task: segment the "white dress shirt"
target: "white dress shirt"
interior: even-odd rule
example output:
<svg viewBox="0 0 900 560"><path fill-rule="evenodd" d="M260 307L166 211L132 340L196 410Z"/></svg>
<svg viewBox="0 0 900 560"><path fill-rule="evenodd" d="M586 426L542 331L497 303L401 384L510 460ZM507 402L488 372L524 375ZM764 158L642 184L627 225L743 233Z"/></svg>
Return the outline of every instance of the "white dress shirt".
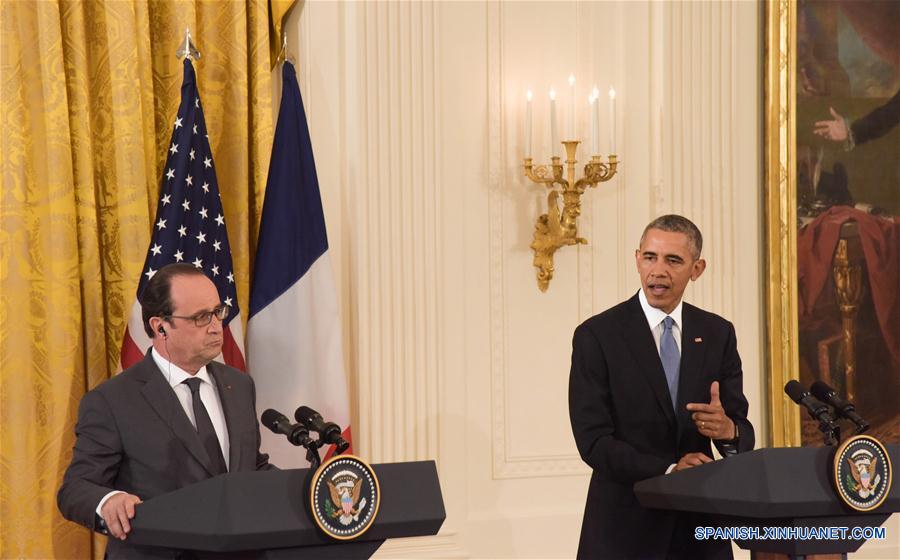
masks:
<svg viewBox="0 0 900 560"><path fill-rule="evenodd" d="M190 422L196 428L191 391L189 386L182 381L195 377L202 381L199 391L201 401L206 409L218 439L227 468L230 462L229 453L230 447L225 419L215 382L204 366L193 376L164 358L153 348L151 354L157 366L162 373L173 390ZM103 497L96 508L96 513L102 517L101 508L110 497L122 491L114 490Z"/></svg>
<svg viewBox="0 0 900 560"><path fill-rule="evenodd" d="M663 311L650 305L642 288L639 292L639 300L652 333L658 352L660 351L660 343L662 334L664 330L662 323L667 316L671 316L674 322L672 330L672 333L679 351L681 353L682 341L682 313L683 301L680 301L673 311L668 315Z"/></svg>
<svg viewBox="0 0 900 560"><path fill-rule="evenodd" d="M229 453L230 447L225 419L215 382L204 366L193 376L161 356L153 348L152 356L158 367L168 381L192 425L196 428L196 421L194 416L192 398L190 387L182 382L193 377L202 380L199 391L201 400L206 409L217 435L227 468L229 464Z"/></svg>
<svg viewBox="0 0 900 560"><path fill-rule="evenodd" d="M654 339L659 354L661 337L664 330L663 321L667 316L671 316L674 322L672 329L672 333L680 354L682 345L681 343L682 335L681 329L682 321L682 311L683 301L680 301L673 311L668 315L663 311L650 305L642 288L639 292L639 300ZM676 464L671 464L664 474L668 474L674 470Z"/></svg>

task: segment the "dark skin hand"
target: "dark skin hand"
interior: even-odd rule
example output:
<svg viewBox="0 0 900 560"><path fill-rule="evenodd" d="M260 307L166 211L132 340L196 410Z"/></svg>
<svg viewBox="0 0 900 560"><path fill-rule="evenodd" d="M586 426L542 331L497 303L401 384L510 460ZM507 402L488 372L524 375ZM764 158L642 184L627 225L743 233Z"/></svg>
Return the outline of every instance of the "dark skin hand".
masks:
<svg viewBox="0 0 900 560"><path fill-rule="evenodd" d="M692 418L699 432L710 439L719 440L730 440L735 438L735 426L733 421L726 415L721 403L719 395L719 384L717 380L710 385L710 400L709 404L701 403L687 403L687 409L693 413Z"/></svg>
<svg viewBox="0 0 900 560"><path fill-rule="evenodd" d="M695 453L689 453L683 456L678 462L672 471L678 471L683 470L706 463L712 462L713 460L700 451Z"/></svg>
<svg viewBox="0 0 900 560"><path fill-rule="evenodd" d="M692 419L701 434L712 439L730 440L735 438L735 426L732 420L726 415L721 403L719 393L719 384L716 380L710 385L710 403L689 403L686 408L692 412ZM700 452L687 454L680 459L673 470L678 471L708 463L714 460Z"/></svg>

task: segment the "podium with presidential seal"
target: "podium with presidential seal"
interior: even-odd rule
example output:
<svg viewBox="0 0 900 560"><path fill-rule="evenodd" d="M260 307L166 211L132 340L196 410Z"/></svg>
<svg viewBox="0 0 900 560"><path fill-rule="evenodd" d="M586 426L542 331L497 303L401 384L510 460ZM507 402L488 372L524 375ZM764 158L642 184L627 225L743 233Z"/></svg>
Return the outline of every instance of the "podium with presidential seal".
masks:
<svg viewBox="0 0 900 560"><path fill-rule="evenodd" d="M128 539L133 544L160 546L210 553L210 557L227 557L224 553L251 553L254 558L288 559L369 558L387 538L436 535L446 517L435 461L425 461L370 465L351 455L335 455L314 470L304 469L239 472L222 475L149 500L140 505Z"/></svg>
<svg viewBox="0 0 900 560"><path fill-rule="evenodd" d="M709 514L710 527L696 527L693 539L730 539L758 560L778 558L800 559L822 554L839 555L843 558L856 551L870 538L884 538L882 526L892 513L900 511L900 485L893 483L892 465L900 464L900 445L885 445L870 436L858 435L849 438L838 447L768 448L741 454L693 468L641 481L633 487L640 503L648 508Z"/></svg>

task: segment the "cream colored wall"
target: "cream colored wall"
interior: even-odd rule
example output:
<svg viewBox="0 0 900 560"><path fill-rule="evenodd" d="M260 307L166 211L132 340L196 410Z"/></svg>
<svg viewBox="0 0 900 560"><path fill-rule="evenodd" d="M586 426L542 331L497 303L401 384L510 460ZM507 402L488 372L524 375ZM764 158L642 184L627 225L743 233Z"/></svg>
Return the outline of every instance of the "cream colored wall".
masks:
<svg viewBox="0 0 900 560"><path fill-rule="evenodd" d="M381 557L574 557L589 473L577 456L568 421L566 395L572 330L579 322L632 295L640 287L631 259L644 224L661 213L676 212L690 216L705 233L708 270L685 298L736 323L751 420L764 440L762 179L760 6L753 2L661 3L516 3L512 2L362 3L305 2L294 9L286 24L310 123L336 275L340 283L347 357L354 395L354 444L360 454L374 462L437 459L448 517L439 537L388 542L377 554ZM556 275L547 294L537 291L529 248L534 220L543 210L545 193L522 177L524 92L531 87L541 99L552 84L563 94L568 74L574 71L587 98L586 84L618 90L619 176L586 194L579 228L590 244L557 253ZM535 154L548 154L549 134L540 103L535 110Z"/></svg>

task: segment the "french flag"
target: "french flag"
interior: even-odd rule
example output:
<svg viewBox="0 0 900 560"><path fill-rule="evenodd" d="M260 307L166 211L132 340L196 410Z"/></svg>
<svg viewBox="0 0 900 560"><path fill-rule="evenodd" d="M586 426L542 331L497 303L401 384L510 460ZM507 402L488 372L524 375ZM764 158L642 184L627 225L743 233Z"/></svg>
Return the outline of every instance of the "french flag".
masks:
<svg viewBox="0 0 900 560"><path fill-rule="evenodd" d="M342 426L344 440L350 441L350 405L342 350L341 327L334 280L329 256L325 222L308 126L293 64L284 61L282 97L273 145L251 287L247 348L248 370L254 379L257 391L257 411L274 408L290 417L298 406L306 405L320 412L325 419ZM282 468L308 467L303 451L289 443L285 437L262 430L262 449L271 455L272 462ZM323 459L334 451L329 448Z"/></svg>

